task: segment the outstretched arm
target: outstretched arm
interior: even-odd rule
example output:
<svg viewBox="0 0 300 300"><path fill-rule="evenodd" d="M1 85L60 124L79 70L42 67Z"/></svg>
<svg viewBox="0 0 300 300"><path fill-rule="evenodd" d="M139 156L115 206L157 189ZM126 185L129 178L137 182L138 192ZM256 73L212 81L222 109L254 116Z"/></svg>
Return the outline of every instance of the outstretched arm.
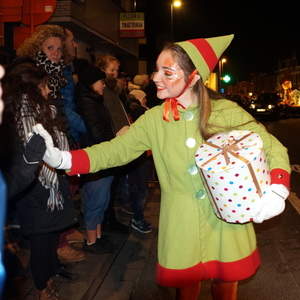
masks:
<svg viewBox="0 0 300 300"><path fill-rule="evenodd" d="M52 153L55 155L60 150L54 149L51 137L48 134L44 136L43 127L37 127L38 132L47 139L50 138L49 142L46 142L47 150L44 157L44 161L55 167L67 170L68 175L84 174L96 172L110 168L124 165L135 159L148 150L152 150L153 142L157 142L157 134L152 133L156 130L157 124L157 118L161 119L161 110L154 110L154 113L147 114L147 112L143 115L127 130L125 134L116 137L109 141L103 142L84 149L67 152L61 151L60 155L57 155L57 159L51 162L51 157L46 157Z"/></svg>

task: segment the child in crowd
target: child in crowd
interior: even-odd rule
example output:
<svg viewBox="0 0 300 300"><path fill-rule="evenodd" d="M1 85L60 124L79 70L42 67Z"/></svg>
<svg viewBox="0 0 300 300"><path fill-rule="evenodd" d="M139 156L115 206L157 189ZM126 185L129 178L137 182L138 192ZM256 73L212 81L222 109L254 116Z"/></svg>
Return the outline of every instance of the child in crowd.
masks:
<svg viewBox="0 0 300 300"><path fill-rule="evenodd" d="M17 217L23 234L29 237L30 247L30 267L37 295L37 299L41 300L48 299L60 299L53 289L51 277L56 271L58 265L57 248L60 231L78 221L74 206L69 196L70 192L68 179L62 172L51 167L44 162L40 165L36 161L28 160L33 164L37 165L35 178L19 193L10 199L10 204L15 203L17 211ZM30 63L21 63L13 68L4 78L3 95L6 105L1 132L1 142L2 148L1 157L7 164L3 167L8 173L21 171L14 165L19 165L25 154L24 147L30 136L33 125L39 122L50 132L56 146L62 150L69 150L67 138L63 132L62 121L56 117L57 111L48 98L49 90L48 86L50 78L45 70ZM19 177L19 183L14 182L15 189L19 189L19 185L25 182Z"/></svg>

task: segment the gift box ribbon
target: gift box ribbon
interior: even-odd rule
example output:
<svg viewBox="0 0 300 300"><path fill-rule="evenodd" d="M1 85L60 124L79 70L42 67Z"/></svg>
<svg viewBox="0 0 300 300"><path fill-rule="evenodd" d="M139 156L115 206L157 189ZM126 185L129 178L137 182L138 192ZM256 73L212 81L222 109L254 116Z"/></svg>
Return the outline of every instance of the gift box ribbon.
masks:
<svg viewBox="0 0 300 300"><path fill-rule="evenodd" d="M229 155L229 153L236 158L244 162L247 166L252 178L260 198L262 197L262 192L254 171L251 164L246 158L239 155L234 152L239 150L257 145L258 144L249 145L245 146L243 145L239 145L240 142L248 137L254 133L252 132L251 132L244 136L240 139L235 141L233 138L228 139L228 143L223 146L219 146L212 143L206 142L203 143L214 148L222 150L223 151L217 154L207 161L200 166L202 168L209 163L214 160L220 155L223 154L226 163L226 167L230 162Z"/></svg>

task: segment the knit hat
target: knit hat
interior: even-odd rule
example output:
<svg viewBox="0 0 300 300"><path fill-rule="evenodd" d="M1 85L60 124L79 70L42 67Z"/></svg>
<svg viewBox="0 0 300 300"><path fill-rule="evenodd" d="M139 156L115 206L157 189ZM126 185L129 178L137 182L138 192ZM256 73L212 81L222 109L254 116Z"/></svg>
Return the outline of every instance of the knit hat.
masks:
<svg viewBox="0 0 300 300"><path fill-rule="evenodd" d="M128 83L128 90L131 91L136 89L139 90L140 88L140 86L138 85L132 84L134 83Z"/></svg>
<svg viewBox="0 0 300 300"><path fill-rule="evenodd" d="M98 67L92 64L87 60L83 59L76 59L74 66L75 68L75 72L78 76L78 80L83 86L88 87L99 80L105 79L106 78L106 74Z"/></svg>
<svg viewBox="0 0 300 300"><path fill-rule="evenodd" d="M175 43L182 47L186 52L190 58L193 62L196 68L202 77L202 80L205 81L209 75L214 69L217 64L219 59L231 42L234 36L233 34L230 35L217 37L204 39L202 38L189 40Z"/></svg>
<svg viewBox="0 0 300 300"><path fill-rule="evenodd" d="M135 89L137 90L133 90L128 94L131 95L132 95L141 102L146 96L146 93L141 90L139 90Z"/></svg>
<svg viewBox="0 0 300 300"><path fill-rule="evenodd" d="M148 79L148 75L147 74L144 74L140 75L136 75L133 80L133 82L136 86L137 85L141 86L145 81L146 80Z"/></svg>

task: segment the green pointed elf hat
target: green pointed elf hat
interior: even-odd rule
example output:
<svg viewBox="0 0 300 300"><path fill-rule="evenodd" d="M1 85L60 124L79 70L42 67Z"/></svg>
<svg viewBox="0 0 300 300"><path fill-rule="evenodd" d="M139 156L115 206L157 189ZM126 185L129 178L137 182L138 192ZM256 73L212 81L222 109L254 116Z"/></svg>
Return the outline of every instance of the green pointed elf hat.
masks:
<svg viewBox="0 0 300 300"><path fill-rule="evenodd" d="M204 39L202 38L189 40L175 43L182 47L187 53L189 57L190 57L202 78L204 83L209 75L214 69L217 64L219 59L231 42L234 36L233 34L230 35L217 37Z"/></svg>

